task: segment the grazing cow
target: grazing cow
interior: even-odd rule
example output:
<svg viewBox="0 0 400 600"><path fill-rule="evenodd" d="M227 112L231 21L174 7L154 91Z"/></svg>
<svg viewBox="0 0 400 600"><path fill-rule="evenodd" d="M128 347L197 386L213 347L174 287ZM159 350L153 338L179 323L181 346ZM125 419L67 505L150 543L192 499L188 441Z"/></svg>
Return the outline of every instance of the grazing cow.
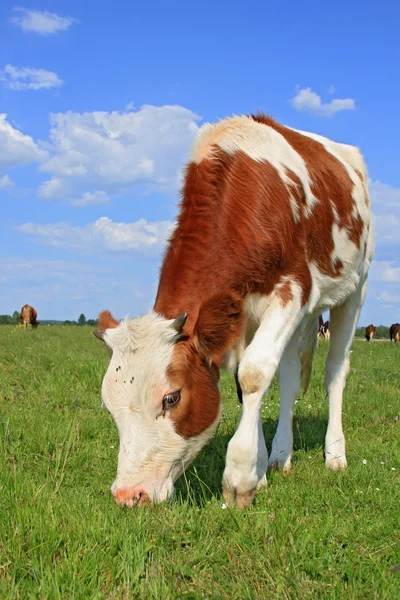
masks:
<svg viewBox="0 0 400 600"><path fill-rule="evenodd" d="M330 338L329 320L319 326L319 339L323 338L329 340Z"/></svg>
<svg viewBox="0 0 400 600"><path fill-rule="evenodd" d="M394 323L396 324L392 324L389 331L390 335L390 339L391 343L393 341L395 342L393 343L400 342L400 324L398 323Z"/></svg>
<svg viewBox="0 0 400 600"><path fill-rule="evenodd" d="M330 338L330 334L329 321L326 321L324 325L324 327L325 339L329 340Z"/></svg>
<svg viewBox="0 0 400 600"><path fill-rule="evenodd" d="M371 324L366 327L365 339L366 337L367 342L372 341L376 332L376 327L372 324Z"/></svg>
<svg viewBox="0 0 400 600"><path fill-rule="evenodd" d="M27 304L25 304L22 308L20 318L25 328L27 328L28 324L31 324L32 328L36 329L39 324L37 320L37 313L36 309L31 306Z"/></svg>
<svg viewBox="0 0 400 600"><path fill-rule="evenodd" d="M345 441L342 428L342 396L349 367L349 350L367 287L367 273L373 256L374 238L365 164L357 148L279 125L266 115L236 117L203 126L195 142L185 176L179 217L164 258L153 312L117 323L108 312L101 314L98 334L113 352L102 386L102 400L116 421L120 438L117 476L111 489L117 504L130 506L165 499L173 493L174 483L216 431L222 407L218 384L220 367L225 354L233 348L229 361L233 369L238 360L237 381L243 404L240 423L228 446L222 485L227 504L242 507L252 503L257 487L266 484L268 457L260 417L261 401L278 368L281 402L279 421L268 466L289 471L293 449L292 412L302 376L304 388L308 384L317 337L318 315L329 308L332 337L326 364L325 383L329 399L329 418L325 446L326 466L334 470L346 468Z"/></svg>

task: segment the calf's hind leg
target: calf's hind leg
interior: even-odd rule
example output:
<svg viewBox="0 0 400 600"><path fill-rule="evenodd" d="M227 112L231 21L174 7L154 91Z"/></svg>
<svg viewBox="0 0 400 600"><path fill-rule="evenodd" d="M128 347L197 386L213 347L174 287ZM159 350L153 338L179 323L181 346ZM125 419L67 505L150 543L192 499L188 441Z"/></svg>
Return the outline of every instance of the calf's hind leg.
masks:
<svg viewBox="0 0 400 600"><path fill-rule="evenodd" d="M300 380L301 366L298 352L299 332L298 328L287 345L284 351L279 365L278 372L280 388L280 412L278 426L272 444L271 453L268 464L270 469L278 469L282 468L284 472L289 472L291 465L291 460L293 448L293 431L292 427L293 411L293 406L300 389Z"/></svg>
<svg viewBox="0 0 400 600"><path fill-rule="evenodd" d="M347 463L345 449L345 440L342 425L342 408L343 392L350 366L349 355L351 345L361 308L365 297L367 284L366 282L340 306L332 309L330 313L331 333L329 352L326 361L325 387L328 394L329 404L329 414L328 425L325 442L325 461L326 467L335 470L347 468Z"/></svg>

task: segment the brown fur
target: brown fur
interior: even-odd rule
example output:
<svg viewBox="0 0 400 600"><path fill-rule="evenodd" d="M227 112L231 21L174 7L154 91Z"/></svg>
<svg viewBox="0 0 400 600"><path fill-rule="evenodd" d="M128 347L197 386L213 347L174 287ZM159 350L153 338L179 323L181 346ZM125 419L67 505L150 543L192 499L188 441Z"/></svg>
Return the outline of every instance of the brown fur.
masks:
<svg viewBox="0 0 400 600"><path fill-rule="evenodd" d="M162 267L158 292L154 309L170 319L184 311L188 312L187 331L192 331L200 307L210 296L222 290L245 297L248 293L258 292L268 296L284 275L293 277L303 288L305 302L308 298L312 283L305 256L298 252L302 235L301 228L293 222L289 192L275 168L268 163L257 163L240 151L232 157L216 148L213 160L206 159L198 165L192 163L188 165L178 226L174 233Z"/></svg>
<svg viewBox="0 0 400 600"><path fill-rule="evenodd" d="M282 286L277 289L277 294L280 299L283 306L284 306L288 303L293 300L293 294L291 290L291 283L287 280Z"/></svg>
<svg viewBox="0 0 400 600"><path fill-rule="evenodd" d="M237 295L223 293L215 295L204 303L200 310L199 316L194 329L193 335L196 347L200 354L207 360L215 363L219 365L221 360L226 352L230 348L240 335L244 326L244 321L243 300Z"/></svg>
<svg viewBox="0 0 400 600"><path fill-rule="evenodd" d="M109 310L105 310L100 313L100 314L98 318L98 326L99 330L104 331L107 329L116 327L120 324L119 323L111 314Z"/></svg>
<svg viewBox="0 0 400 600"><path fill-rule="evenodd" d="M217 418L220 405L220 398L217 383L219 375L214 366L210 366L205 359L201 357L192 344L178 343L174 349L173 359L167 373L168 380L173 388L181 389L181 399L178 405L170 410L170 415L178 434L187 439L199 434L210 426Z"/></svg>
<svg viewBox="0 0 400 600"><path fill-rule="evenodd" d="M321 143L279 124L271 118L263 115L252 116L258 122L266 124L278 131L302 157L305 163L312 182L312 192L319 201L313 208L312 214L307 232L307 242L310 257L316 260L321 271L332 277L339 275L343 265L332 265L330 257L334 247L332 235L332 226L334 222L333 210L330 201L334 204L339 217L339 227L345 227L348 232L350 240L359 248L363 227L363 222L360 216L353 217L354 202L352 196L353 184L344 166L329 153Z"/></svg>
<svg viewBox="0 0 400 600"><path fill-rule="evenodd" d="M399 342L400 342L400 324L398 323L394 323L396 324L392 324L389 331L390 335L390 341Z"/></svg>
<svg viewBox="0 0 400 600"><path fill-rule="evenodd" d="M167 374L171 388L181 389L181 400L178 406L170 412L177 432L185 438L197 435L206 429L217 419L220 403L220 398L218 389L219 367L222 358L228 348L230 348L242 331L244 323L244 314L242 308L242 299L236 295L226 295L216 294L206 302L201 307L191 340L187 343L179 343L175 345L172 362Z"/></svg>
<svg viewBox="0 0 400 600"><path fill-rule="evenodd" d="M37 328L39 324L37 320L37 313L36 309L31 306L27 304L26 304L22 307L21 311L20 318L22 322L25 327L30 323L33 328Z"/></svg>
<svg viewBox="0 0 400 600"><path fill-rule="evenodd" d="M366 327L366 331L365 335L366 339L368 342L373 339L374 336L376 332L376 327L372 324L371 324Z"/></svg>

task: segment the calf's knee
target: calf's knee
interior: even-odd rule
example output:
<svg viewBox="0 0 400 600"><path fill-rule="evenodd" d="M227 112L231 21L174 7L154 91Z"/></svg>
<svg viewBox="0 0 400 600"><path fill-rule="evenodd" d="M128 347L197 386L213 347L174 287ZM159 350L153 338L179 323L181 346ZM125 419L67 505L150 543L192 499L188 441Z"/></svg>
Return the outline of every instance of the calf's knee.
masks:
<svg viewBox="0 0 400 600"><path fill-rule="evenodd" d="M239 364L238 374L238 378L243 395L248 395L256 393L263 393L268 387L277 369L277 364L273 364L271 363L265 366L262 366L254 362L246 361Z"/></svg>

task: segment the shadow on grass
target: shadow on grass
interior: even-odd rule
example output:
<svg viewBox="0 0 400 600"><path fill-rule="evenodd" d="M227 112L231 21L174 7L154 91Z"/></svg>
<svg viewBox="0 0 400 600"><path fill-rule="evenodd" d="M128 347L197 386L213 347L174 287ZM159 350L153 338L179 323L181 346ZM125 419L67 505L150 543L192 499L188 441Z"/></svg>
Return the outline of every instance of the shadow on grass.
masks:
<svg viewBox="0 0 400 600"><path fill-rule="evenodd" d="M234 433L234 429L230 435L217 434L202 451L188 470L178 481L176 485L176 496L179 501L187 502L193 506L201 507L214 498L220 496L221 490L221 481L225 463L225 458L228 443ZM301 450L305 452L319 448L321 449L321 461L325 435L327 426L327 420L323 418L310 416L311 417L298 417L294 419L293 429L294 437L294 452ZM263 421L263 429L268 451L270 451L273 437L277 426L277 420L269 418Z"/></svg>

